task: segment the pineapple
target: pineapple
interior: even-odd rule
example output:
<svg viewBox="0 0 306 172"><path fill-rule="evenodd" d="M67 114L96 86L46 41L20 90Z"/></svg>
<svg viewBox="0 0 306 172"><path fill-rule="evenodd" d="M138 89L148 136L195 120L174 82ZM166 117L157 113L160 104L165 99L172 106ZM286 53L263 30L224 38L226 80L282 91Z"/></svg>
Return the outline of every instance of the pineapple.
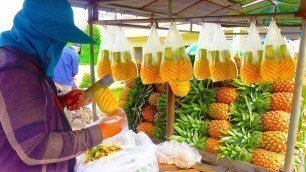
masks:
<svg viewBox="0 0 306 172"><path fill-rule="evenodd" d="M262 149L257 149L254 151L253 158L253 164L259 166L263 167L269 170L270 171L279 171L283 166L284 160L283 162L284 158L281 154L280 156L280 154L269 151Z"/></svg>
<svg viewBox="0 0 306 172"><path fill-rule="evenodd" d="M214 119L221 120L228 120L229 116L229 106L228 104L220 103L212 103L209 107L209 116Z"/></svg>
<svg viewBox="0 0 306 172"><path fill-rule="evenodd" d="M215 153L215 154L219 153L219 151L218 147L222 145L221 144L219 141L221 139L215 138L209 137L211 138L207 138L206 143L206 151L208 152Z"/></svg>
<svg viewBox="0 0 306 172"><path fill-rule="evenodd" d="M294 89L294 82L291 80L281 80L279 81L275 81L273 84L273 91L274 93L281 92L286 92L293 93Z"/></svg>
<svg viewBox="0 0 306 172"><path fill-rule="evenodd" d="M154 123L155 114L157 113L156 107L152 106L145 106L142 110L142 115L141 115L144 120L151 123Z"/></svg>
<svg viewBox="0 0 306 172"><path fill-rule="evenodd" d="M128 101L128 94L130 90L130 88L126 87L125 87L121 93L119 97L119 101L120 100L124 102Z"/></svg>
<svg viewBox="0 0 306 172"><path fill-rule="evenodd" d="M279 110L284 111L290 113L291 109L291 107L293 95L292 93L275 93L271 95L271 110Z"/></svg>
<svg viewBox="0 0 306 172"><path fill-rule="evenodd" d="M142 124L141 122L139 126L138 124L137 131L139 132L143 132L149 136L150 137L152 137L152 133L154 128L154 125L151 123L146 122L142 122Z"/></svg>
<svg viewBox="0 0 306 172"><path fill-rule="evenodd" d="M127 88L133 88L134 84L134 79L129 79L125 81L125 84Z"/></svg>
<svg viewBox="0 0 306 172"><path fill-rule="evenodd" d="M236 100L238 96L236 90L236 88L226 87L222 87L218 89L217 94L217 99L219 103L221 103L230 104L230 103L235 101Z"/></svg>
<svg viewBox="0 0 306 172"><path fill-rule="evenodd" d="M266 131L261 134L261 145L264 149L278 153L282 153L284 152L286 148L287 136L287 132L275 131Z"/></svg>
<svg viewBox="0 0 306 172"><path fill-rule="evenodd" d="M156 91L160 93L164 93L166 91L167 85L165 84L154 84L154 87Z"/></svg>
<svg viewBox="0 0 306 172"><path fill-rule="evenodd" d="M266 131L288 131L289 126L290 116L287 112L281 111L272 111L265 113L262 117L262 122L264 127Z"/></svg>
<svg viewBox="0 0 306 172"><path fill-rule="evenodd" d="M218 138L223 136L229 131L231 126L230 122L223 120L212 120L209 124L209 129L208 127L209 133L209 135L212 137Z"/></svg>
<svg viewBox="0 0 306 172"><path fill-rule="evenodd" d="M149 100L149 104L153 106L157 106L157 102L159 98L161 95L161 93L152 93L149 97L148 102Z"/></svg>
<svg viewBox="0 0 306 172"><path fill-rule="evenodd" d="M126 101L120 100L118 102L118 107L123 108L124 108L125 102Z"/></svg>

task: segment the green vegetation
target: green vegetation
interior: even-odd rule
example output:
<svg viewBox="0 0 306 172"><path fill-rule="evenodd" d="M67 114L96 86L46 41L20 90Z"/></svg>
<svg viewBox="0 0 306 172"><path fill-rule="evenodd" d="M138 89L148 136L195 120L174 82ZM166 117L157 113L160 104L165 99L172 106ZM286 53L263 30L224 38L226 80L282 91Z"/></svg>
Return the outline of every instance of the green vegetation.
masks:
<svg viewBox="0 0 306 172"><path fill-rule="evenodd" d="M119 99L119 97L122 91L123 91L123 87L117 87L119 88L110 89L117 99Z"/></svg>
<svg viewBox="0 0 306 172"><path fill-rule="evenodd" d="M79 88L89 88L87 87L91 86L91 75L88 73L84 73L83 78L82 76L82 80L79 86Z"/></svg>

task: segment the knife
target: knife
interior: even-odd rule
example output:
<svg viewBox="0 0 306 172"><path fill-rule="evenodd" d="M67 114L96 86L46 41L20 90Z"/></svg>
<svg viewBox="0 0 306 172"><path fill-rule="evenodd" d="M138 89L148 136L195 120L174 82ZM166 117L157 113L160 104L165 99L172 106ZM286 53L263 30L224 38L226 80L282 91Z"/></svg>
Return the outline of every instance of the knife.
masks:
<svg viewBox="0 0 306 172"><path fill-rule="evenodd" d="M86 90L85 91L85 96L88 101L88 98L92 98L94 96L95 92L102 88L107 88L112 84L114 83L114 80L112 76L108 75L105 76L99 80L94 84L91 86Z"/></svg>

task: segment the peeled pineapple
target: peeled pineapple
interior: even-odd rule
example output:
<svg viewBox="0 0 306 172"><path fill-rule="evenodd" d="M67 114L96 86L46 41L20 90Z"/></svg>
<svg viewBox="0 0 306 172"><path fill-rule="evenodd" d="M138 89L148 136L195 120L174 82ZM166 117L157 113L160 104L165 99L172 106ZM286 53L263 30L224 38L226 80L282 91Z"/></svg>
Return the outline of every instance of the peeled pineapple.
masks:
<svg viewBox="0 0 306 172"><path fill-rule="evenodd" d="M181 82L171 82L169 83L172 89L174 94L177 96L181 97L185 97L188 93L190 90L190 81L183 81Z"/></svg>
<svg viewBox="0 0 306 172"><path fill-rule="evenodd" d="M103 113L111 113L116 110L118 106L118 102L116 98L113 93L108 89L110 88L101 88L96 93L95 92L94 99L100 109Z"/></svg>

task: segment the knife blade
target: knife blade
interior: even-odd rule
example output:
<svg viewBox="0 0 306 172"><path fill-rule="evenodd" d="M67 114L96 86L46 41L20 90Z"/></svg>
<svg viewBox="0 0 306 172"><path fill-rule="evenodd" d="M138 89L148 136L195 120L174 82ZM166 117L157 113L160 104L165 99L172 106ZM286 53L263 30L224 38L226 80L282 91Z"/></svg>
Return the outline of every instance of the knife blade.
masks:
<svg viewBox="0 0 306 172"><path fill-rule="evenodd" d="M85 89L85 93L86 99L87 99L94 96L95 92L99 90L101 88L107 88L115 82L112 76L108 75L105 76L96 82L96 83L91 86L86 90Z"/></svg>

